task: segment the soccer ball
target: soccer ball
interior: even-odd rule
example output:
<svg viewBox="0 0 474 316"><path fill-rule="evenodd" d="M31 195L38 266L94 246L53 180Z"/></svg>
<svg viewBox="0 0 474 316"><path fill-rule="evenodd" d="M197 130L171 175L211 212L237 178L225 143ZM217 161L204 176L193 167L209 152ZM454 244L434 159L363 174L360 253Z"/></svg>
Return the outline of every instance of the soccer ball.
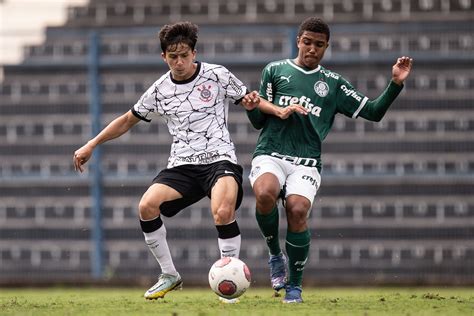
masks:
<svg viewBox="0 0 474 316"><path fill-rule="evenodd" d="M217 261L211 266L208 277L211 289L219 296L228 299L236 298L242 295L250 286L251 276L249 269L245 263L239 259L232 257L223 257Z"/></svg>

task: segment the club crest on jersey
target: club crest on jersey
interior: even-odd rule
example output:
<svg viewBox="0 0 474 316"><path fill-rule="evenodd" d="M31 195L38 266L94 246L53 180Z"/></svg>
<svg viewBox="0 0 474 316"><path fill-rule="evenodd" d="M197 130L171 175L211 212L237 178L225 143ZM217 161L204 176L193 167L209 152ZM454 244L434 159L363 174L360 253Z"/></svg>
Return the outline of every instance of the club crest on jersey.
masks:
<svg viewBox="0 0 474 316"><path fill-rule="evenodd" d="M200 100L204 102L208 102L211 100L213 96L211 90L210 91L211 85L205 86L207 85L203 84L199 87L198 86L198 91L200 91Z"/></svg>
<svg viewBox="0 0 474 316"><path fill-rule="evenodd" d="M314 86L314 89L316 93L317 94L321 97L324 97L328 95L329 91L329 87L327 83L323 81L317 81Z"/></svg>
<svg viewBox="0 0 474 316"><path fill-rule="evenodd" d="M250 176L252 177L256 177L260 172L260 168L261 170L260 166L255 166L257 167L252 168Z"/></svg>

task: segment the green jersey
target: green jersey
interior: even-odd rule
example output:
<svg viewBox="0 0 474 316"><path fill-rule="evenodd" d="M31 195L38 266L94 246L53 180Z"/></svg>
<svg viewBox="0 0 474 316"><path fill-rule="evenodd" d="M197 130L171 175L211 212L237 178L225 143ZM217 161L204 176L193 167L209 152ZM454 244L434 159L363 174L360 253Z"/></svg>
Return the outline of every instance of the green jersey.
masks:
<svg viewBox="0 0 474 316"><path fill-rule="evenodd" d="M309 111L308 115L293 113L285 121L275 116L265 116L265 121L254 153L254 157L261 155L270 155L299 164L316 167L321 171L321 145L331 128L336 114L341 113L352 118L356 118L367 104L368 98L363 94L355 89L348 81L338 74L319 65L316 69L309 70L297 65L289 59L269 63L263 70L259 93L261 97L280 107L284 107L295 104L303 105ZM396 92L391 94L389 99L394 99L401 88L391 87ZM252 120L250 113L248 117Z"/></svg>

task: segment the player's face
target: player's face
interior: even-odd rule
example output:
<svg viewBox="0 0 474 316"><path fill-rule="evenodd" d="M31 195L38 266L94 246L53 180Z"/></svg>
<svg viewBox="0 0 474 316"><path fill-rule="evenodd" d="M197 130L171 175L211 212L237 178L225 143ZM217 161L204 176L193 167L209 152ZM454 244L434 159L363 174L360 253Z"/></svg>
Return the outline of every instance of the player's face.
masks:
<svg viewBox="0 0 474 316"><path fill-rule="evenodd" d="M191 49L188 45L184 44L178 44L177 46L173 46L169 47L165 53L161 53L164 60L168 65L173 79L180 81L188 79L194 74L196 68L196 64L194 62L196 54L196 51Z"/></svg>
<svg viewBox="0 0 474 316"><path fill-rule="evenodd" d="M326 35L322 33L317 33L309 31L304 31L301 36L298 36L297 39L298 55L296 63L301 66L311 69L316 69L322 59L327 48L329 44Z"/></svg>

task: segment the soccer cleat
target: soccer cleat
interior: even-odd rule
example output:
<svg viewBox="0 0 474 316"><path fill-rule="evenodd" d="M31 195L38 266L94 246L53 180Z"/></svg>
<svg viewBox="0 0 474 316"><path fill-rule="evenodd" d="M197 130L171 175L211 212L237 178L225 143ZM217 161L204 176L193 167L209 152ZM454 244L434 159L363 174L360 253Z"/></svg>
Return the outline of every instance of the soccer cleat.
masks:
<svg viewBox="0 0 474 316"><path fill-rule="evenodd" d="M302 290L303 289L299 286L291 285L287 285L285 289L286 289L286 293L284 298L282 302L285 303L302 303L303 301L301 296Z"/></svg>
<svg viewBox="0 0 474 316"><path fill-rule="evenodd" d="M175 276L168 274L161 274L158 279L158 282L149 289L144 295L145 299L149 299L150 300L155 299L162 298L170 291L174 290L178 290L182 288L182 279L180 275Z"/></svg>
<svg viewBox="0 0 474 316"><path fill-rule="evenodd" d="M270 255L270 258L268 262L270 269L271 284L273 289L277 291L285 287L287 279L287 262L286 258L282 252L278 255Z"/></svg>
<svg viewBox="0 0 474 316"><path fill-rule="evenodd" d="M240 302L239 298L228 299L221 297L219 297L219 301L225 304L235 304Z"/></svg>

